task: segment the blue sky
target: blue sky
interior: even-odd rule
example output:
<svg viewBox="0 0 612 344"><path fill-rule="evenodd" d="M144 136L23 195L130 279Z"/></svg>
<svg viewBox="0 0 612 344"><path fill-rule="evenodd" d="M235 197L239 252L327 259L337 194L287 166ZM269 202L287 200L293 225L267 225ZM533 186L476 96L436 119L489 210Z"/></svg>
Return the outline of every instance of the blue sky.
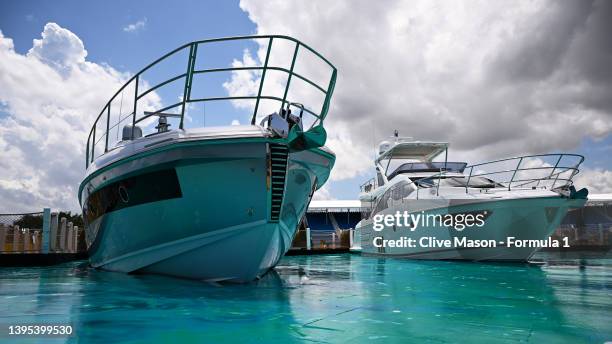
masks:
<svg viewBox="0 0 612 344"><path fill-rule="evenodd" d="M88 52L88 60L100 63L108 63L116 69L135 72L164 52L190 41L218 37L253 34L256 28L255 24L249 20L247 14L241 10L237 1L184 1L168 6L168 1L61 1L21 1L3 2L0 6L0 28L5 36L13 38L17 52L25 53L32 45L32 39L40 38L41 29L47 22L55 22L79 36L83 41ZM123 28L140 21L146 21L145 26L132 32L126 32Z"/></svg>
<svg viewBox="0 0 612 344"><path fill-rule="evenodd" d="M46 23L54 22L76 34L83 42L88 53L86 60L100 64L107 64L119 71L134 73L167 52L188 42L211 38L254 34L256 25L249 20L247 14L241 10L237 1L185 1L169 7L165 1L107 1L101 2L79 1L26 1L3 4L4 8L0 12L0 28L5 36L13 39L17 53L25 54L32 46L32 39L40 39L41 29ZM178 63L169 68L163 67L152 70L147 77L151 83L160 82L179 73L183 65ZM234 58L241 58L243 47L235 45L231 50L215 50L216 56L223 63L228 63ZM164 98L164 105L176 102L178 87L168 87L157 92ZM229 117L243 119L248 116L224 104L210 104L206 107L222 106L226 110L234 111ZM221 95L220 82L213 90L209 90L208 95ZM203 111L200 104L194 104L194 110ZM215 123L208 118L208 124ZM219 52L226 54L218 57ZM208 84L203 87L212 88ZM199 56L206 54L202 51Z"/></svg>

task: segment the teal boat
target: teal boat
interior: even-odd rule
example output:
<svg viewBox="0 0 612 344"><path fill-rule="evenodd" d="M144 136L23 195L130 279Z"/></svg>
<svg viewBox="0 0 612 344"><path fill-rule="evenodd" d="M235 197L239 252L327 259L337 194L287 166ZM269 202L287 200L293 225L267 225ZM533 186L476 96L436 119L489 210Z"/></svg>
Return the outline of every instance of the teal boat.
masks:
<svg viewBox="0 0 612 344"><path fill-rule="evenodd" d="M314 192L326 182L335 160L334 152L325 147L326 133L323 125L329 106L336 78L336 68L315 50L293 38L273 35L224 38L191 42L168 53L136 74L107 102L91 129L86 148L86 175L79 188L79 197L86 226L86 239L91 265L97 268L128 273L152 273L212 281L246 282L258 278L274 267L289 248ZM252 66L232 64L199 69L201 62L216 61L216 57L197 53L211 46L218 48L238 44L253 45L258 43L262 64ZM225 89L229 78L217 77L224 73L229 76L246 75L255 77L256 93L198 97L198 80L221 80ZM195 115L188 113L195 105L229 102L230 106L218 108L213 115L230 119L241 114L243 102L250 102L248 125L193 125ZM186 57L181 66L186 72L173 75L154 86L146 79L150 72L167 61L175 62L181 55ZM178 84L182 93L177 103L160 103L165 88ZM275 47L292 47L286 65L272 64ZM302 63L301 54L307 54L326 68L315 71L318 82L306 76L315 70ZM304 85L320 97L312 97L312 92L294 91L294 86ZM281 88L265 86L266 82L285 81Z"/></svg>

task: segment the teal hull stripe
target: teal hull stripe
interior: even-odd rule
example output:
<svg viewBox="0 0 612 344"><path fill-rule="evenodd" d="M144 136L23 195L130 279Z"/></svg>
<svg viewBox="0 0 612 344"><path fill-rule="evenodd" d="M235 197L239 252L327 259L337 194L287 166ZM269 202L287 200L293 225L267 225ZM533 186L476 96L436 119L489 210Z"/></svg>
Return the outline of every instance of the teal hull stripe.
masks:
<svg viewBox="0 0 612 344"><path fill-rule="evenodd" d="M183 197L176 171L172 168L141 174L120 180L107 185L91 194L87 199L84 211L85 220L90 223L99 217L110 212L142 204Z"/></svg>
<svg viewBox="0 0 612 344"><path fill-rule="evenodd" d="M158 153L181 148L208 145L217 145L222 144L266 142L271 143L280 143L285 144L287 140L279 139L271 139L263 137L259 138L222 139L179 142L138 153L105 166L88 175L81 183L79 187L79 201L83 202L81 195L85 185L94 178L103 173L119 166L130 162L134 160L153 155ZM333 162L336 156L318 148L308 150L311 152L325 157L331 160Z"/></svg>

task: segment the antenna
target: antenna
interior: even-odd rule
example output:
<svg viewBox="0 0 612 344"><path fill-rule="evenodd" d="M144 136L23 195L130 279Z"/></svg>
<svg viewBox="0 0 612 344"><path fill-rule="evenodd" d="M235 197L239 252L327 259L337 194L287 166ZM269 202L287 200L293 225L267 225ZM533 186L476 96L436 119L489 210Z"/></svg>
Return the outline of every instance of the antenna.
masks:
<svg viewBox="0 0 612 344"><path fill-rule="evenodd" d="M377 155L376 136L376 124L373 118L372 119L372 147L373 159L376 159Z"/></svg>

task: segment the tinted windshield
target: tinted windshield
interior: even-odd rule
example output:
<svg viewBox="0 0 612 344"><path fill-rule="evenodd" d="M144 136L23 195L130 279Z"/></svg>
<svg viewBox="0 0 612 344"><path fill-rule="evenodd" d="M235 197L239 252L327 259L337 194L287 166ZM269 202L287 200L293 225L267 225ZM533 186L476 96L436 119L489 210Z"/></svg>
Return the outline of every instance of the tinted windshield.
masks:
<svg viewBox="0 0 612 344"><path fill-rule="evenodd" d="M467 163L463 162L412 162L410 163L405 163L399 166L394 172L389 175L389 179L390 179L397 175L402 173L425 172L441 172L445 171L450 172L462 173L466 167Z"/></svg>
<svg viewBox="0 0 612 344"><path fill-rule="evenodd" d="M483 177L477 177L479 176L469 178L469 185L470 186L466 185L468 181L468 177L442 177L439 182L441 187L465 187L467 186L473 188L487 188L504 187L503 185L496 182L490 179ZM438 185L438 177L432 178L420 178L414 182L421 187L432 187Z"/></svg>

